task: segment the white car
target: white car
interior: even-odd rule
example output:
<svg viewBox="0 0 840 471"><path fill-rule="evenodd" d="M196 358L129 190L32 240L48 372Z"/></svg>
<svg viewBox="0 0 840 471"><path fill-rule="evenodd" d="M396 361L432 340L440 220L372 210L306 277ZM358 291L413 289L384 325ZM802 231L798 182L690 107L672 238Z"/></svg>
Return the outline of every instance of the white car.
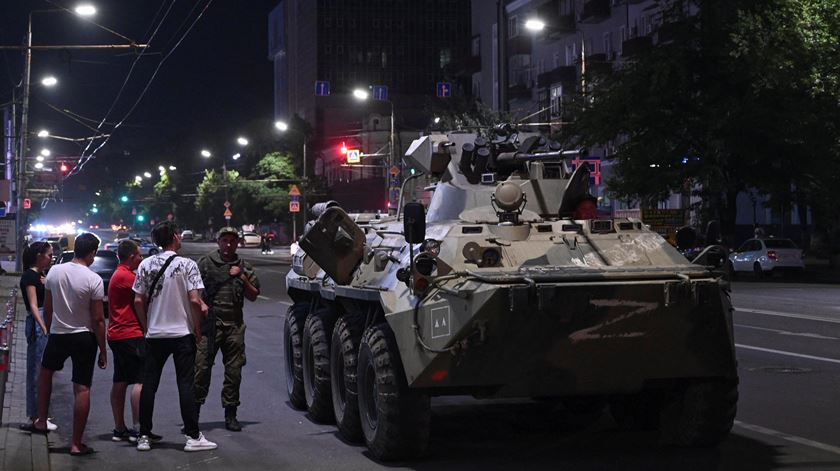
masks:
<svg viewBox="0 0 840 471"><path fill-rule="evenodd" d="M192 230L184 229L181 234L182 240L193 240L194 238L194 234Z"/></svg>
<svg viewBox="0 0 840 471"><path fill-rule="evenodd" d="M764 238L766 239L750 239L746 241L734 252L729 255L729 259L733 273L744 272L751 272L758 276L780 271L786 271L801 272L804 268L803 253L791 239Z"/></svg>
<svg viewBox="0 0 840 471"><path fill-rule="evenodd" d="M243 232L240 237L240 247L260 247L261 243L261 237L259 234L252 232Z"/></svg>

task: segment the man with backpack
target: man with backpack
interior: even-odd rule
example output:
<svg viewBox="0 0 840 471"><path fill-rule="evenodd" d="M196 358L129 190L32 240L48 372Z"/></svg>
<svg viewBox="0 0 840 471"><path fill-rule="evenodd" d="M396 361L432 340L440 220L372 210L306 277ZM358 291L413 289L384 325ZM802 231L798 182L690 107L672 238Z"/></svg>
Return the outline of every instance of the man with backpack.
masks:
<svg viewBox="0 0 840 471"><path fill-rule="evenodd" d="M201 258L198 265L205 288L203 300L209 307L209 314L205 320L202 330L205 337L198 345L195 369L196 400L198 409L204 404L209 390L212 368L217 352L221 349L225 372L221 398L225 413L225 425L228 430L237 432L243 429L237 418L237 409L240 404L239 395L241 380L241 371L246 362L245 347L245 326L243 316L244 300L255 301L259 293L260 284L252 266L240 258L236 252L239 241L239 233L233 227L223 227L217 235L218 249Z"/></svg>
<svg viewBox="0 0 840 471"><path fill-rule="evenodd" d="M151 235L154 243L164 248L163 252L152 256L142 261L138 268L134 287L134 306L140 322L146 329L146 344L147 348L140 404L140 436L136 444L139 451L151 450L154 402L162 371L169 356L173 356L186 443L183 449L189 452L217 449L217 444L206 439L199 430L194 385L196 344L201 341L202 335L200 328L202 318L207 315L207 308L199 293L204 287L197 265L193 260L178 256L176 252L181 248L181 233L177 225L170 221L164 221L153 228Z"/></svg>

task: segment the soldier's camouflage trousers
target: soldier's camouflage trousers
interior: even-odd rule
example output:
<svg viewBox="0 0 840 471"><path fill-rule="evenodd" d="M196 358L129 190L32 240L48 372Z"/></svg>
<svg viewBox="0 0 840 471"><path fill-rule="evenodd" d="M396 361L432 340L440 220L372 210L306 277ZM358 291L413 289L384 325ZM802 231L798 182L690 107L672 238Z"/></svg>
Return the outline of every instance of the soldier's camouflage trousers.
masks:
<svg viewBox="0 0 840 471"><path fill-rule="evenodd" d="M240 405L239 396L242 367L246 364L245 343L245 324L235 325L224 325L217 322L215 329L215 339L212 352L208 352L208 339L204 336L198 345L195 360L195 395L197 404L204 404L209 391L212 369L217 353L221 349L224 368L224 381L221 395L222 407L236 407Z"/></svg>

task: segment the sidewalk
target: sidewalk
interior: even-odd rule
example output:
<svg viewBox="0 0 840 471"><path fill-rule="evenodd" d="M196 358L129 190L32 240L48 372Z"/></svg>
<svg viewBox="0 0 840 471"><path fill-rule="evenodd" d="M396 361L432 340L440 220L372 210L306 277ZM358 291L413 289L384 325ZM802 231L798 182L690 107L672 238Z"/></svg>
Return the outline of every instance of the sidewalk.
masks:
<svg viewBox="0 0 840 471"><path fill-rule="evenodd" d="M19 295L12 339L10 343L11 354L8 378L6 386L2 417L3 421L0 425L0 470L28 471L33 470L50 470L49 448L46 436L33 434L20 430L19 426L27 421L25 410L26 343L25 334L25 324L26 314L21 295ZM19 276L0 276L0 300L6 302L10 289L18 285Z"/></svg>

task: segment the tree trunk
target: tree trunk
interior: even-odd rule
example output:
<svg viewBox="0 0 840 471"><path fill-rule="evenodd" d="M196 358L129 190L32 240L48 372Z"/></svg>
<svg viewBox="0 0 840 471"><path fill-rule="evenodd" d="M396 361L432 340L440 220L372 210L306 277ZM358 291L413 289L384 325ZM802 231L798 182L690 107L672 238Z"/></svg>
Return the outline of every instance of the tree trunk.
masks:
<svg viewBox="0 0 840 471"><path fill-rule="evenodd" d="M734 245L735 241L735 231L737 211L737 197L740 190L730 189L726 191L726 205L720 210L720 220L721 230L724 242L730 246Z"/></svg>
<svg viewBox="0 0 840 471"><path fill-rule="evenodd" d="M797 195L796 203L801 233L801 243L802 249L806 251L810 249L811 236L810 232L810 228L808 224L808 207L801 195Z"/></svg>

